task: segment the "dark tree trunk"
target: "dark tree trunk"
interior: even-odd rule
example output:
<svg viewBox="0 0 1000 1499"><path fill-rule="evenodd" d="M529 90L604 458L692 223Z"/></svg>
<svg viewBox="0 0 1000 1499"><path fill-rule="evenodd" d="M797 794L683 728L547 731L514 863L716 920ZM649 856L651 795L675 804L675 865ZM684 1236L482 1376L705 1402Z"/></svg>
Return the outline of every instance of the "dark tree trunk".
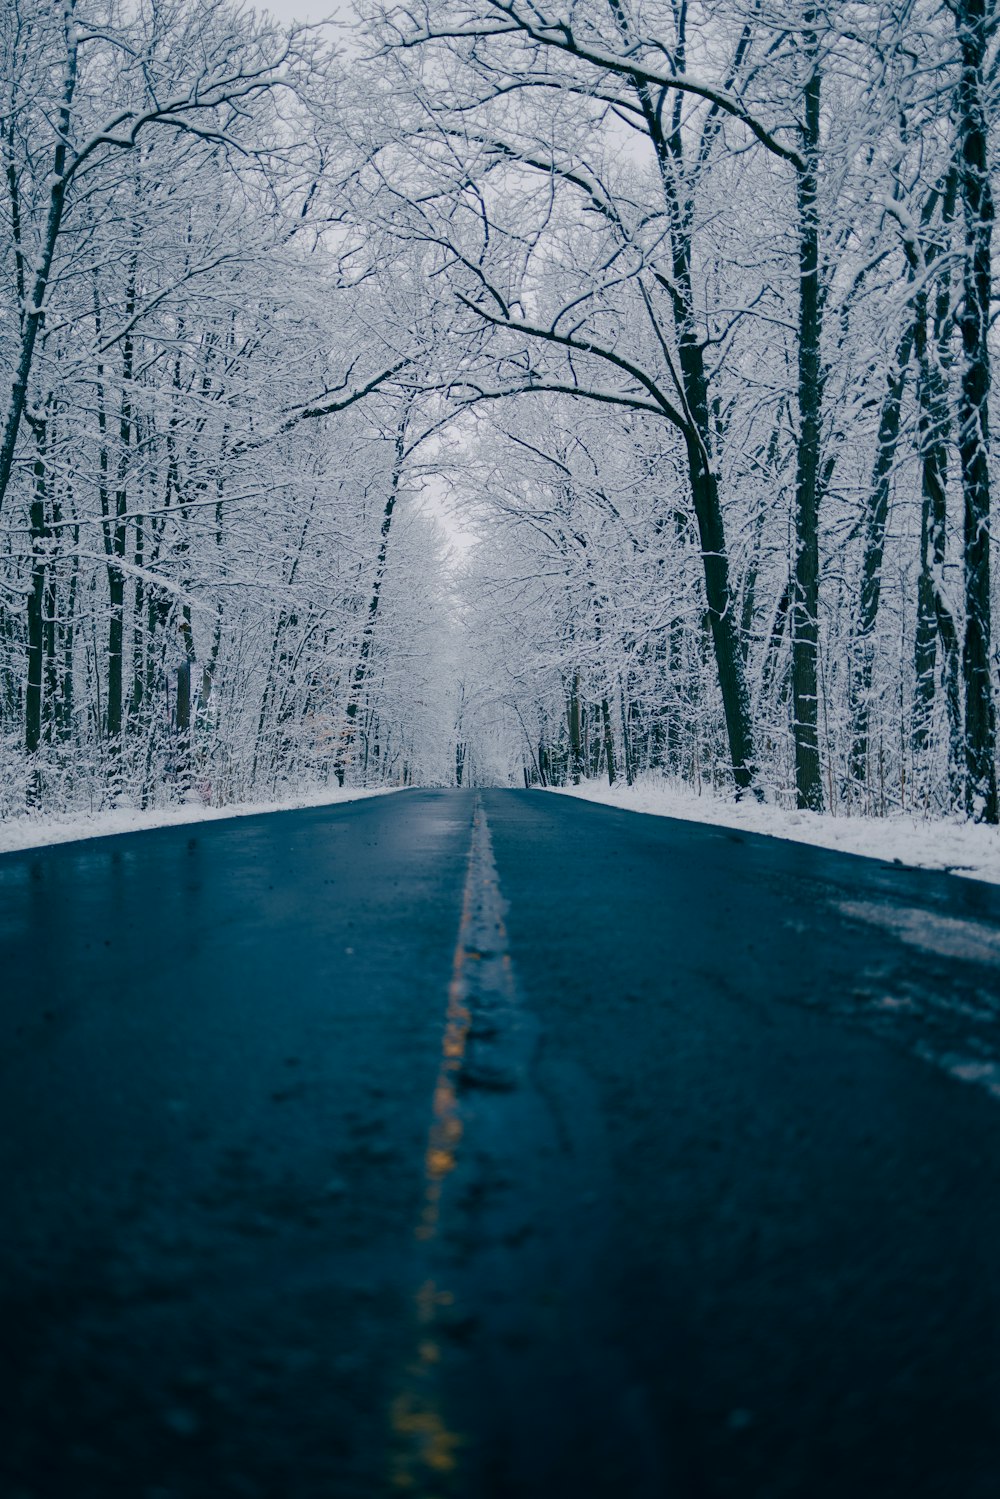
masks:
<svg viewBox="0 0 1000 1499"><path fill-rule="evenodd" d="M30 305L21 323L20 344L11 391L11 395L0 443L0 510L3 503L10 480L20 427L24 414L37 337L44 314L44 307L55 250L63 219L66 189L65 172L77 74L77 44L74 20L75 0L65 7L64 24L66 63L58 126L49 179L49 205L31 292Z"/></svg>
<svg viewBox="0 0 1000 1499"><path fill-rule="evenodd" d="M708 614L735 784L739 794L752 788L754 776L754 758L749 701L736 621L737 609L730 585L728 558L716 477L707 464L703 443L693 434L688 441L689 464L703 561Z"/></svg>
<svg viewBox="0 0 1000 1499"><path fill-rule="evenodd" d="M338 785L343 787L356 733L356 721L362 694L367 677L387 563L390 532L406 455L405 437L409 412L407 408L398 427L395 443L395 460L380 533L380 541L366 619L359 646L357 660L350 684L344 724L337 751L334 768Z"/></svg>
<svg viewBox="0 0 1000 1499"><path fill-rule="evenodd" d="M988 129L983 98L985 86L983 72L988 36L986 0L954 0L953 6L961 52L961 74L956 104L961 191L965 220L965 247L961 325L963 359L959 398L959 446L964 504L964 559L966 622L963 656L965 722L966 808L968 815L994 825L998 820L996 762L996 720L991 668L990 533L991 516L988 401L991 375L988 342L991 287L991 254L994 207L988 167Z"/></svg>
<svg viewBox="0 0 1000 1499"><path fill-rule="evenodd" d="M672 129L667 135L661 111L648 86L637 80L636 90L658 163L671 228L672 302L677 335L680 376L688 419L685 441L692 498L703 562L706 596L732 770L737 796L753 787L755 772L751 713L737 623L738 604L731 589L723 515L711 455L713 438L703 346L696 319L691 269L693 208L680 188L685 172L680 116L675 110ZM618 22L628 33L622 15Z"/></svg>
<svg viewBox="0 0 1000 1499"><path fill-rule="evenodd" d="M80 571L78 554L79 528L72 528L73 558L61 641L62 663L62 679L60 699L59 731L61 740L68 743L73 739L75 692L74 662L76 631L76 618Z"/></svg>
<svg viewBox="0 0 1000 1499"><path fill-rule="evenodd" d="M579 676L575 671L572 676L567 706L569 745L569 779L572 784L579 784L583 774L583 747L579 685Z"/></svg>
<svg viewBox="0 0 1000 1499"><path fill-rule="evenodd" d="M926 289L916 299L915 344L918 369L918 450L920 458L922 498L917 628L916 632L913 751L918 764L926 754L936 683L938 639L942 650L941 673L948 724L949 791L953 802L960 793L960 767L963 759L959 648L956 626L943 594L943 573L946 556L946 498L949 427L948 397L946 373L951 316L950 278L944 270L935 301L933 333L936 357L931 357L928 339L928 310Z"/></svg>
<svg viewBox="0 0 1000 1499"><path fill-rule="evenodd" d="M131 719L138 720L142 710L146 681L145 657L148 646L145 624L146 620L146 591L143 579L138 574L145 564L145 532L142 516L136 518L133 558L137 573L135 588L133 613L132 676L129 711Z"/></svg>
<svg viewBox="0 0 1000 1499"><path fill-rule="evenodd" d="M59 719L60 679L58 652L58 599L57 576L54 556L50 556L47 571L44 601L43 637L44 641L44 679L43 700L47 705L47 731L50 742L54 740ZM52 535L61 536L61 511L53 485L53 492L49 497Z"/></svg>
<svg viewBox="0 0 1000 1499"><path fill-rule="evenodd" d="M889 373L881 410L876 450L864 521L865 542L862 569L860 606L855 631L856 658L851 682L852 739L850 759L850 780L856 788L865 788L869 759L869 740L874 653L873 638L881 596L882 572L892 476L898 443L903 395L907 369L914 341L913 325L906 329L897 348L894 365Z"/></svg>
<svg viewBox="0 0 1000 1499"><path fill-rule="evenodd" d="M47 587L49 532L46 513L46 483L45 430L43 424L37 423L35 433L37 446L33 472L34 482L29 516L31 553L31 585L27 606L27 674L25 698L25 746L30 762L28 793L29 805L38 806L40 797L39 771L34 760L41 745L43 712L44 610Z"/></svg>
<svg viewBox="0 0 1000 1499"><path fill-rule="evenodd" d="M175 710L177 784L182 796L190 789L192 777L192 743L191 682L195 653L189 612L185 607L179 627L180 643L184 654L176 672L176 706Z"/></svg>
<svg viewBox="0 0 1000 1499"><path fill-rule="evenodd" d="M106 718L106 728L109 750L113 760L117 760L121 750L123 683L122 661L124 626L124 606L125 580L122 571L113 566L108 569L110 615L108 631L108 680Z"/></svg>
<svg viewBox="0 0 1000 1499"><path fill-rule="evenodd" d="M622 736L622 762L627 786L632 786L635 778L634 755L634 745L632 733L633 726L636 721L635 705L629 702L626 682L630 674L626 673L626 681L619 680Z"/></svg>
<svg viewBox="0 0 1000 1499"><path fill-rule="evenodd" d="M818 661L819 539L818 496L821 409L819 243L817 192L821 85L814 11L808 10L802 44L811 72L805 86L802 137L803 168L797 173L800 277L798 374L799 433L795 501L795 557L791 611L793 729L797 806L821 812L823 800L818 734Z"/></svg>
<svg viewBox="0 0 1000 1499"><path fill-rule="evenodd" d="M113 520L105 525L110 608L108 651L107 738L113 766L120 760L123 733L125 600L126 582L124 567L127 537L127 502L132 424L133 339L126 335L122 345L122 383L119 425L119 446ZM130 270L125 309L126 322L132 317L135 305L135 263L134 258Z"/></svg>
<svg viewBox="0 0 1000 1499"><path fill-rule="evenodd" d="M608 697L604 695L601 701L601 708L603 743L609 785L614 785L616 778L614 739Z"/></svg>

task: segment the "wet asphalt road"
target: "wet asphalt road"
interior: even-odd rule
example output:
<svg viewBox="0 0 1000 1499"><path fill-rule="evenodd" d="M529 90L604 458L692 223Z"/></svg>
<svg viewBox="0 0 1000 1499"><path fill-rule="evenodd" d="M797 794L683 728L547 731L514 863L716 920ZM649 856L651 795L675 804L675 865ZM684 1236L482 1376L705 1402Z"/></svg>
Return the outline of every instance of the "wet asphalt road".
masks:
<svg viewBox="0 0 1000 1499"><path fill-rule="evenodd" d="M540 793L424 791L321 809L153 831L1 857L0 1322L0 1494L5 1499L362 1499L393 1493L466 1499L571 1495L623 1499L831 1499L853 1495L996 1499L1000 1470L1000 890L736 832L633 815Z"/></svg>

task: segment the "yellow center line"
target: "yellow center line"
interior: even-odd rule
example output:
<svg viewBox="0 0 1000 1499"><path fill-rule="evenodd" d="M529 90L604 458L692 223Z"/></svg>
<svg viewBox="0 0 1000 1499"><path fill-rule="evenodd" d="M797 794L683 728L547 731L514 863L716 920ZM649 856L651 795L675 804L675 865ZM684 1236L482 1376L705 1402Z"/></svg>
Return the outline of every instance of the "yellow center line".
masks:
<svg viewBox="0 0 1000 1499"><path fill-rule="evenodd" d="M394 1440L390 1475L393 1488L421 1499L439 1499L442 1481L447 1484L458 1468L458 1455L465 1439L449 1428L442 1410L439 1383L442 1354L437 1334L440 1312L454 1303L453 1294L427 1278L415 1294L416 1348L404 1371L400 1389L391 1406L391 1424ZM464 1129L455 1085L464 1063L472 1017L466 1001L466 973L468 964L483 957L470 941L476 897L480 881L477 853L483 827L483 813L476 803L458 936L453 960L439 1070L433 1094L432 1115L424 1157L424 1187L422 1205L414 1235L417 1242L426 1247L438 1236L443 1185L455 1168Z"/></svg>

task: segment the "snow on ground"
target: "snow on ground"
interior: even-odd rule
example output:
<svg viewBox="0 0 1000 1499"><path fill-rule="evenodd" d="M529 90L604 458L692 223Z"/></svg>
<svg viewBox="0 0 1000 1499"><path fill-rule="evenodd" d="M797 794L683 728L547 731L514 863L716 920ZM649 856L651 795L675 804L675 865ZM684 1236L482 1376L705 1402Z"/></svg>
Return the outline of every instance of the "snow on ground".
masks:
<svg viewBox="0 0 1000 1499"><path fill-rule="evenodd" d="M123 807L86 814L31 814L0 821L0 853L154 828L298 809L331 805L389 793L401 788L355 789L333 789L326 787L302 792L278 801L236 804L215 808L197 802L145 810Z"/></svg>
<svg viewBox="0 0 1000 1499"><path fill-rule="evenodd" d="M633 811L731 827L916 867L938 870L1000 884L1000 829L953 819L906 816L852 818L786 810L749 801L737 803L704 790L700 795L685 784L650 775L630 787L590 781L579 786L559 789L560 793Z"/></svg>

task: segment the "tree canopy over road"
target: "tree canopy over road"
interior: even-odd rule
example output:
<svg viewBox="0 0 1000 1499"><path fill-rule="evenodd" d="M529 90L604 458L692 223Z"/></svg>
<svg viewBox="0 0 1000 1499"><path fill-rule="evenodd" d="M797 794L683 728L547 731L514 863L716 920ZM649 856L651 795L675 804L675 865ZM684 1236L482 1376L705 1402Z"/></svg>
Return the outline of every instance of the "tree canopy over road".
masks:
<svg viewBox="0 0 1000 1499"><path fill-rule="evenodd" d="M7 811L185 798L231 801L293 783L630 780L647 769L823 811L953 810L996 822L997 591L993 550L992 281L998 63L996 18L986 0L720 0L443 0L399 6L360 0L352 20L290 29L224 0L9 0L0 19L0 371L0 807Z"/></svg>

